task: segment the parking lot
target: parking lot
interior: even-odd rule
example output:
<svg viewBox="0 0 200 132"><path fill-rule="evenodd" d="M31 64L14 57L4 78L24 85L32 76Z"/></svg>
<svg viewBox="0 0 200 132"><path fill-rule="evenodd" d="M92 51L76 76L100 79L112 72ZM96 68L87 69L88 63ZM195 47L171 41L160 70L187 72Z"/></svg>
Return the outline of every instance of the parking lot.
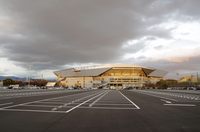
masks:
<svg viewBox="0 0 200 132"><path fill-rule="evenodd" d="M26 131L33 132L70 131L74 132L83 131L88 132L101 131L111 131L115 132L130 131L154 132L158 131L167 132L173 132L181 131L196 132L200 131L199 123L200 119L200 97L199 93L174 92L170 91L140 90L119 91L115 90L50 90L43 93L39 90L29 91L23 91L17 91L7 92L8 96L10 93L15 94L10 98L0 98L0 130L4 132L16 131L21 132ZM32 93L39 93L41 94L27 94ZM17 94L21 94L25 94L20 96Z"/></svg>
<svg viewBox="0 0 200 132"><path fill-rule="evenodd" d="M0 89L0 100L3 99L17 98L22 97L37 96L43 95L56 94L69 92L73 92L68 90L62 89L54 89L56 90L52 89L21 89L17 90L11 89ZM72 90L75 91L77 90Z"/></svg>

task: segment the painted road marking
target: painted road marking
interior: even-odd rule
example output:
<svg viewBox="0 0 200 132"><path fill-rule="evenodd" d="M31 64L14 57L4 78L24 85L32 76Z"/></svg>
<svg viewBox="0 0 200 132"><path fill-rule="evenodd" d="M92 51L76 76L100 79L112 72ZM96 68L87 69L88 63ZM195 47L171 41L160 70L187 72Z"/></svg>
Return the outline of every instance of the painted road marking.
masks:
<svg viewBox="0 0 200 132"><path fill-rule="evenodd" d="M152 94L142 92L140 91L134 91L136 92L147 95L159 98L161 98L173 101L177 102L177 100L170 98L160 96L156 95L154 95L151 93Z"/></svg>
<svg viewBox="0 0 200 132"><path fill-rule="evenodd" d="M8 94L0 95L0 100L14 98L27 97L31 97L45 95L50 95L62 93L68 93L75 92L78 90L74 91L68 91L62 90L64 91L34 91L30 93L13 93L16 92L24 92L22 91L12 91L12 92ZM81 90L84 91L88 91L86 90ZM28 90L27 92L29 92Z"/></svg>
<svg viewBox="0 0 200 132"><path fill-rule="evenodd" d="M188 107L192 106L192 107L197 105L191 104L164 104L162 105L173 106L188 106Z"/></svg>
<svg viewBox="0 0 200 132"><path fill-rule="evenodd" d="M39 100L29 102L18 104L10 106L0 108L0 110L5 109L11 108L19 106L21 106L34 103L45 101L54 99L58 99L67 97L77 95L83 94L84 93L80 93L76 94L68 95L52 98L50 98Z"/></svg>
<svg viewBox="0 0 200 132"><path fill-rule="evenodd" d="M82 103L81 103L78 105L77 105L74 107L66 111L66 113L68 113L77 108L84 104L97 97L101 95L102 93L99 94L87 100Z"/></svg>
<svg viewBox="0 0 200 132"><path fill-rule="evenodd" d="M64 103L60 102L51 102L41 101L43 102L38 102L36 103L43 104L66 104L63 102Z"/></svg>
<svg viewBox="0 0 200 132"><path fill-rule="evenodd" d="M143 92L151 94L158 94L170 96L176 97L183 98L190 100L196 100L196 98L200 97L197 95L192 95L185 93L168 93L164 92L152 91L141 91L139 92Z"/></svg>
<svg viewBox="0 0 200 132"><path fill-rule="evenodd" d="M140 109L139 106L138 106L127 97L119 91L120 94L125 98L138 109Z"/></svg>
<svg viewBox="0 0 200 132"><path fill-rule="evenodd" d="M60 106L60 108L65 107L68 105L75 104L75 102L77 102L89 97L90 97L97 94L97 93L90 95L82 97L83 98L79 98L68 103L62 103L64 104L54 108L52 108L52 111L58 110L59 108ZM100 92L99 91L99 93L100 93Z"/></svg>
<svg viewBox="0 0 200 132"><path fill-rule="evenodd" d="M22 105L24 106L37 107L57 107L59 106L53 105Z"/></svg>
<svg viewBox="0 0 200 132"><path fill-rule="evenodd" d="M101 109L114 110L135 110L139 108L137 108L123 107L82 107L82 106L77 109Z"/></svg>
<svg viewBox="0 0 200 132"><path fill-rule="evenodd" d="M39 110L35 110L21 109L1 109L1 111L8 111L21 112L33 112L46 113L67 113L64 111L53 111Z"/></svg>
<svg viewBox="0 0 200 132"><path fill-rule="evenodd" d="M35 110L21 109L1 109L1 111L6 111L21 112L29 112L44 113L56 113L59 114L57 113L66 114L66 111L55 111L41 110ZM114 107L78 107L78 109L97 109L112 110L134 110L139 108L128 108ZM67 107L70 108L72 107Z"/></svg>
<svg viewBox="0 0 200 132"><path fill-rule="evenodd" d="M6 103L0 104L0 106L9 105L9 104L13 104L13 102L10 102Z"/></svg>
<svg viewBox="0 0 200 132"><path fill-rule="evenodd" d="M108 92L110 91L106 92L101 96L94 101L88 106L91 107L101 99L107 94L110 93Z"/></svg>
<svg viewBox="0 0 200 132"><path fill-rule="evenodd" d="M162 99L159 100L166 102L167 104L171 104L172 102Z"/></svg>
<svg viewBox="0 0 200 132"><path fill-rule="evenodd" d="M107 103L109 104L103 103L99 103L99 102L94 105L109 105L107 106L111 105L109 106L115 105L124 106L128 105L126 106L130 105L131 106L133 105L129 103L127 104L128 103L124 104L120 103L122 104L118 103ZM79 104L81 103L72 103L75 105ZM84 103L88 105L92 103Z"/></svg>
<svg viewBox="0 0 200 132"><path fill-rule="evenodd" d="M84 99L95 95L99 93L101 92L99 92L94 94L86 96L85 96L81 98L74 100L68 103L62 103L64 104L59 106L55 108L50 109L53 111L60 109L58 108L61 107L59 108L66 107L68 105L73 104L78 101L80 101ZM103 93L104 92L100 93L103 94Z"/></svg>

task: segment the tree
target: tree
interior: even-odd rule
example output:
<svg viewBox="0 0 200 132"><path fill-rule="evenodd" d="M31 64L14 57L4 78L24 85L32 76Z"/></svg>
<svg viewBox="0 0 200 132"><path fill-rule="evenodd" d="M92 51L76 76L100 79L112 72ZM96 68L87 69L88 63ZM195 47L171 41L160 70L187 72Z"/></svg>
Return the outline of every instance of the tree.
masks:
<svg viewBox="0 0 200 132"><path fill-rule="evenodd" d="M167 81L163 80L160 80L160 81L156 83L156 85L158 88L159 89L167 89L168 86Z"/></svg>
<svg viewBox="0 0 200 132"><path fill-rule="evenodd" d="M3 85L6 86L14 85L15 83L15 81L9 78L8 78L4 80L3 81Z"/></svg>
<svg viewBox="0 0 200 132"><path fill-rule="evenodd" d="M19 80L15 80L15 82L14 83L19 85L20 86L25 86L27 84L24 82Z"/></svg>
<svg viewBox="0 0 200 132"><path fill-rule="evenodd" d="M31 80L30 84L33 85L42 87L40 86L46 86L46 85L48 81L47 80L39 79L34 79L36 80Z"/></svg>
<svg viewBox="0 0 200 132"><path fill-rule="evenodd" d="M145 88L149 88L147 89L151 88L155 88L157 86L155 84L151 83L146 83L145 86Z"/></svg>

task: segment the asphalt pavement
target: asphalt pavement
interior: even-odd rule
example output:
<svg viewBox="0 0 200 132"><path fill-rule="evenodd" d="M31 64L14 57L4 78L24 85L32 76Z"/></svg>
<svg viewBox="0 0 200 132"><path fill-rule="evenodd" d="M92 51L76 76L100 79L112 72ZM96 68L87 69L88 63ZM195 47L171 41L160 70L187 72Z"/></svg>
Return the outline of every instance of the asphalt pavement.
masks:
<svg viewBox="0 0 200 132"><path fill-rule="evenodd" d="M20 92L19 91L16 95L12 93L12 98L4 98L5 94L0 97L0 131L5 132L67 132L65 131L74 132L200 132L200 99L199 94L195 94L182 92L158 91L144 90L132 90L128 91L124 90L120 91L114 90L66 90L62 92L48 91L48 94L30 94L22 92L24 96L19 96Z"/></svg>

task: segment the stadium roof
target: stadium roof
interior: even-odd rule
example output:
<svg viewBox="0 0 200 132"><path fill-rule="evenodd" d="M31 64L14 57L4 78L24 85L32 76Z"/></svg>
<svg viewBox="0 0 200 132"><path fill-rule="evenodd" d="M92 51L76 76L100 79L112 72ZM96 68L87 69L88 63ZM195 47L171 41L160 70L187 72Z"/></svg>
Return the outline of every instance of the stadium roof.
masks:
<svg viewBox="0 0 200 132"><path fill-rule="evenodd" d="M68 77L66 76L75 77L90 76L98 76L109 70L111 68L103 68L89 69L81 70L77 70L73 68L72 69L68 69L60 71L53 72L57 75L58 74L62 76L63 77Z"/></svg>
<svg viewBox="0 0 200 132"><path fill-rule="evenodd" d="M153 77L162 77L166 75L168 73L166 71L160 70L155 70L151 72L148 76Z"/></svg>
<svg viewBox="0 0 200 132"><path fill-rule="evenodd" d="M54 73L58 76L63 77L81 77L86 76L84 77L91 76L98 76L109 70L113 68L129 68L138 67L142 69L145 73L147 76L154 77L163 77L167 72L160 70L149 68L144 67L136 65L126 64L108 64L106 65L96 66L80 67L67 69L59 71L55 71Z"/></svg>

